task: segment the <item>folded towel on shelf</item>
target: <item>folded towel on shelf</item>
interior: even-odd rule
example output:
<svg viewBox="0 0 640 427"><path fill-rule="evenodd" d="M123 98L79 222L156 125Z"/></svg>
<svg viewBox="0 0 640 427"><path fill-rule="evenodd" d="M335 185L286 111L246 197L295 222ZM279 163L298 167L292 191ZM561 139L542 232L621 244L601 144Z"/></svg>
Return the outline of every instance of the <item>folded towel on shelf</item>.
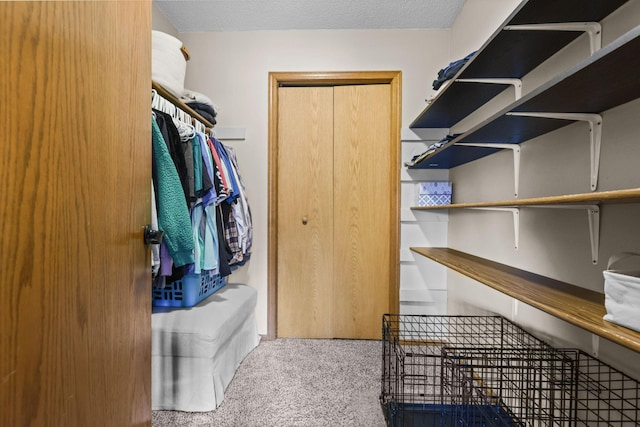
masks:
<svg viewBox="0 0 640 427"><path fill-rule="evenodd" d="M219 110L217 106L212 102L210 98L203 94L196 91L185 88L180 98L180 99L214 125L216 124L216 117Z"/></svg>
<svg viewBox="0 0 640 427"><path fill-rule="evenodd" d="M217 120L215 118L217 114L216 110L208 104L203 103L193 101L195 102L186 102L186 104L202 116L211 123L215 125Z"/></svg>
<svg viewBox="0 0 640 427"><path fill-rule="evenodd" d="M206 104L213 108L217 114L218 109L211 99L205 95L201 93L185 88L182 93L180 99L186 103L192 102L196 102Z"/></svg>

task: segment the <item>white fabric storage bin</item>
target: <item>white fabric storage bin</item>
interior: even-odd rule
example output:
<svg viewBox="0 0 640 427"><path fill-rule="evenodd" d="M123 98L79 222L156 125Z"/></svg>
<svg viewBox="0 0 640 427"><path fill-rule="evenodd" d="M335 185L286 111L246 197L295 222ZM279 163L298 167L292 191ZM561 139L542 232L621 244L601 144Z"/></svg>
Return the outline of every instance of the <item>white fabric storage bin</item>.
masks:
<svg viewBox="0 0 640 427"><path fill-rule="evenodd" d="M186 71L186 58L182 51L183 43L178 39L168 34L154 30L152 33L152 80L162 86L178 98L183 94Z"/></svg>
<svg viewBox="0 0 640 427"><path fill-rule="evenodd" d="M259 343L255 313L257 301L257 290L247 285L230 283L192 308L154 307L152 315L151 356L151 378L152 390L151 401L153 410L173 410L189 412L203 412L215 410L223 401L225 392L241 362Z"/></svg>
<svg viewBox="0 0 640 427"><path fill-rule="evenodd" d="M617 263L625 259L632 257L637 258L636 263L640 262L640 254L625 252L612 256L609 261L607 268L603 273L604 278L605 306L607 313L602 319L640 332L640 268L636 269L622 270L613 270L612 267Z"/></svg>

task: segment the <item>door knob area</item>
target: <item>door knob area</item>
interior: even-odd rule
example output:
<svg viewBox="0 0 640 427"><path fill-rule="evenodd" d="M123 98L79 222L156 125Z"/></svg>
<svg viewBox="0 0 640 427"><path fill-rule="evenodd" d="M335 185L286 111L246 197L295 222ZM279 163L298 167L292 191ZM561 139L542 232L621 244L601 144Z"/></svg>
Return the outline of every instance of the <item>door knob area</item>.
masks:
<svg viewBox="0 0 640 427"><path fill-rule="evenodd" d="M306 216L303 216L302 219L302 224L305 225L308 223L308 220Z"/></svg>
<svg viewBox="0 0 640 427"><path fill-rule="evenodd" d="M152 229L151 225L147 224L144 228L144 240L145 244L160 244L162 241L164 235L164 231Z"/></svg>

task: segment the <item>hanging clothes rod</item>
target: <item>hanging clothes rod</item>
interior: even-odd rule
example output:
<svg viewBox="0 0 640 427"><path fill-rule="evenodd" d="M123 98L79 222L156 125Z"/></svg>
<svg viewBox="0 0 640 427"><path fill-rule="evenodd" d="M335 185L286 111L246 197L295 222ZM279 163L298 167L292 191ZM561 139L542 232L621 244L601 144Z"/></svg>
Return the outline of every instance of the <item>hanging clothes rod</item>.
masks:
<svg viewBox="0 0 640 427"><path fill-rule="evenodd" d="M187 113L162 96L154 89L152 89L152 100L151 105L152 109L161 111L171 116L175 120L184 124L197 132L203 133L215 137L215 133L214 129L206 127L201 121Z"/></svg>
<svg viewBox="0 0 640 427"><path fill-rule="evenodd" d="M193 120L198 122L203 125L206 130L213 132L214 125L174 95L159 84L153 81L152 82L152 89L156 91L158 95L159 95L166 100L190 116ZM195 126L197 126L197 123L191 123Z"/></svg>

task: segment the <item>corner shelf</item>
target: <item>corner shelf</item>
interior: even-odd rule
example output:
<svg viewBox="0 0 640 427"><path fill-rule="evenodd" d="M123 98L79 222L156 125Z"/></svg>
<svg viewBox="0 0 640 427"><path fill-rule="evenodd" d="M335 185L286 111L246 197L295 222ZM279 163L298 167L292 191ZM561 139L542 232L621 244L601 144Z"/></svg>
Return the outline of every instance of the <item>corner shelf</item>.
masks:
<svg viewBox="0 0 640 427"><path fill-rule="evenodd" d="M604 294L495 262L449 248L433 248L411 247L410 249L415 252L507 295L606 339L635 351L640 351L640 333L602 320L606 312L604 305Z"/></svg>

